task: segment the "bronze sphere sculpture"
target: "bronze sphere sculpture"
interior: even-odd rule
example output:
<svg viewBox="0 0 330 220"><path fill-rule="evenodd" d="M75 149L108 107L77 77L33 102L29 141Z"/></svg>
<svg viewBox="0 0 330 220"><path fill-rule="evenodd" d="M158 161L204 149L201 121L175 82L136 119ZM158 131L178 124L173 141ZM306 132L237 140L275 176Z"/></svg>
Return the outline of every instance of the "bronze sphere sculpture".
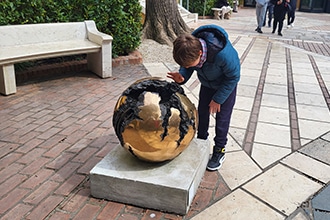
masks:
<svg viewBox="0 0 330 220"><path fill-rule="evenodd" d="M117 136L122 146L135 156L141 160L151 162L161 162L173 159L188 147L196 132L197 122L197 111L194 105L185 94L183 88L174 82L169 82L160 78L151 77L139 80L134 83L125 90L119 98L114 109L113 120L113 125Z"/></svg>

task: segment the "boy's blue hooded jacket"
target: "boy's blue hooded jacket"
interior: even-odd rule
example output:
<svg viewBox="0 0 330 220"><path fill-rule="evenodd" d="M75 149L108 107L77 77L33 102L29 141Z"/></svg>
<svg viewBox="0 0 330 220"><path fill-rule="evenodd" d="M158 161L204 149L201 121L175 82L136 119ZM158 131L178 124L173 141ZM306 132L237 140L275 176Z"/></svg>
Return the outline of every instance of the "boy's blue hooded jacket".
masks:
<svg viewBox="0 0 330 220"><path fill-rule="evenodd" d="M240 60L237 52L232 45L228 38L226 31L222 28L216 25L207 25L199 27L191 34L198 38L202 38L206 42L207 46L207 58L205 62L201 68L193 67L188 68L180 67L179 73L183 76L185 80L181 84L186 83L190 78L194 71L196 70L200 81L203 86L217 90L217 91L213 97L213 100L219 104L223 104L228 97L236 86L240 78Z"/></svg>

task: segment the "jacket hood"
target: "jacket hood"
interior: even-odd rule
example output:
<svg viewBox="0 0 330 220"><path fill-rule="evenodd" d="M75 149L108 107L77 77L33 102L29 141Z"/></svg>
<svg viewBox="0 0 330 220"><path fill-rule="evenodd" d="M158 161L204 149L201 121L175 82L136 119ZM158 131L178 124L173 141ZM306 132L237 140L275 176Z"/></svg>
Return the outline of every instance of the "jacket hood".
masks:
<svg viewBox="0 0 330 220"><path fill-rule="evenodd" d="M198 28L194 31L193 31L192 35L198 38L201 38L206 41L207 47L207 62L214 62L214 59L217 53L219 52L226 46L228 35L224 29L218 26L214 25L206 25Z"/></svg>

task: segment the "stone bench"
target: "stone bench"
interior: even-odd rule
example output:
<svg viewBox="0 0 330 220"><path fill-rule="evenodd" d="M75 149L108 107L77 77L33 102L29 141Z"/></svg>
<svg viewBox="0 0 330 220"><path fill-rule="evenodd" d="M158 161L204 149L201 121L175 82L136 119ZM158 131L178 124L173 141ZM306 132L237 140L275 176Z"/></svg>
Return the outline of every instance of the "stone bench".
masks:
<svg viewBox="0 0 330 220"><path fill-rule="evenodd" d="M221 20L219 19L223 19L225 18L225 14L224 13L223 15L223 10L220 8L211 8L211 9L214 13L214 19ZM227 14L232 12L232 8L230 8L230 11L226 13ZM226 18L229 19L229 18L230 17Z"/></svg>
<svg viewBox="0 0 330 220"><path fill-rule="evenodd" d="M0 93L6 95L12 94L16 93L16 84L14 64L27 61L56 57L83 54L87 54L88 69L102 78L112 77L112 36L99 32L96 27L95 22L91 20L82 22L48 23L0 26Z"/></svg>

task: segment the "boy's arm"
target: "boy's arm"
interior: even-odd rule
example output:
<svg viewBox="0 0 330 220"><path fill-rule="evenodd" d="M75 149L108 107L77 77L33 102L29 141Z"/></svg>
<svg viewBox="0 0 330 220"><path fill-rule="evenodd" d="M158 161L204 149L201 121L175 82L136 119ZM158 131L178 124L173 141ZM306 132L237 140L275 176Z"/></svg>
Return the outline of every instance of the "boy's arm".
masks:
<svg viewBox="0 0 330 220"><path fill-rule="evenodd" d="M180 67L179 72L172 72L168 73L167 77L172 79L176 82L181 85L186 83L190 78L193 72L194 71L190 68L188 68Z"/></svg>
<svg viewBox="0 0 330 220"><path fill-rule="evenodd" d="M168 72L167 75L167 77L173 80L177 83L180 84L184 81L184 77L178 72Z"/></svg>

